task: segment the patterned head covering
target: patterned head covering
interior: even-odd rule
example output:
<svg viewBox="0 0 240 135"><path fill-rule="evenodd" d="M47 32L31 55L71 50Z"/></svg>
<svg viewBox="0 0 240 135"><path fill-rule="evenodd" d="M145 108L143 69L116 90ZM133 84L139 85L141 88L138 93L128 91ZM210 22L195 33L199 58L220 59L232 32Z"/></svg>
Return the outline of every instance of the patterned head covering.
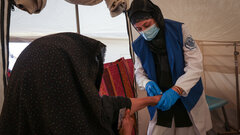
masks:
<svg viewBox="0 0 240 135"><path fill-rule="evenodd" d="M98 4L104 0L64 0L66 1L73 4L86 5L90 5L90 6Z"/></svg>
<svg viewBox="0 0 240 135"><path fill-rule="evenodd" d="M14 0L14 3L18 8L27 12L30 14L36 13L40 13L40 12L46 5L47 0Z"/></svg>

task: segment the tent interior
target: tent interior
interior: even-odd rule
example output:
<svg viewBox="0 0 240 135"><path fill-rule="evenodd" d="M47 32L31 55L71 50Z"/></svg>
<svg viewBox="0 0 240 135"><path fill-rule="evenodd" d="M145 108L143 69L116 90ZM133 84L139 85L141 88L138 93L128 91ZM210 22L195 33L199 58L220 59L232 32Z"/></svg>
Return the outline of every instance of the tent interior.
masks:
<svg viewBox="0 0 240 135"><path fill-rule="evenodd" d="M161 8L164 18L175 20L186 24L192 36L199 45L203 55L203 59L204 71L202 75L205 93L210 96L218 97L227 100L228 103L225 107L228 120L231 126L236 129L239 128L237 117L237 109L236 88L240 81L236 82L236 76L240 77L240 68L237 69L238 73L237 76L235 68L240 65L240 56L237 55L238 62L234 58L234 50L236 46L236 51L240 52L240 0L180 0L151 0ZM9 60L9 69L12 69L17 58L21 52L32 40L49 34L61 32L77 32L75 5L62 0L48 0L45 8L38 14L31 15L15 7L11 12L10 25ZM104 1L96 5L90 6L82 5L78 5L79 12L80 33L98 40L107 45L106 59L105 62L113 62L121 57L130 58L129 43L127 23L127 19L124 13L111 18L111 15L105 1ZM211 110L213 129L209 134L215 134L218 132L225 132L224 125L224 118L221 109ZM138 130L139 135L143 135L146 134L149 119L149 115L146 108L138 113ZM137 38L139 35L132 26L131 31L133 40ZM147 96L145 91L137 90L138 96L141 97ZM1 86L0 95L0 109L3 101L3 89ZM131 1L124 0L130 5Z"/></svg>

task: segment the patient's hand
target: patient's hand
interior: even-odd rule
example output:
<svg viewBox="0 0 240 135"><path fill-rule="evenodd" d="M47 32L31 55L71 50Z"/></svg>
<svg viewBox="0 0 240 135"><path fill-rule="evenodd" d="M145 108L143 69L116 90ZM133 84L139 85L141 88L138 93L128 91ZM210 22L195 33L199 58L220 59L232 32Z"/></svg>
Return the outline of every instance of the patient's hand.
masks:
<svg viewBox="0 0 240 135"><path fill-rule="evenodd" d="M125 113L125 116L123 120L122 121L122 128L120 130L120 135L131 135L133 127L135 122L133 118L132 117L131 115L130 117L130 111L128 108Z"/></svg>
<svg viewBox="0 0 240 135"><path fill-rule="evenodd" d="M135 112L144 108L147 106L153 106L157 105L157 104L160 100L162 95L158 95L158 96L147 97L139 98L130 98L130 99L132 103L131 111L130 115L134 114Z"/></svg>
<svg viewBox="0 0 240 135"><path fill-rule="evenodd" d="M147 97L139 98L130 98L130 99L132 103L132 105L131 110L127 109L125 113L125 116L122 122L122 128L120 130L120 135L131 135L134 123L134 119L131 117L135 112L144 108L149 105L153 106L157 105L160 100L162 95L158 95L158 96Z"/></svg>

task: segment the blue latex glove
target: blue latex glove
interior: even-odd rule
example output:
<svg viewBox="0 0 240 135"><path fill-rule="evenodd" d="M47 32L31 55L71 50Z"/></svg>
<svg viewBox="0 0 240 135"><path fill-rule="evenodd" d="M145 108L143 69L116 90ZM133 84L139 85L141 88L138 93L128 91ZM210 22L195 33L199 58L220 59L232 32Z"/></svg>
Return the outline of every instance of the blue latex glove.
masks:
<svg viewBox="0 0 240 135"><path fill-rule="evenodd" d="M157 108L163 111L169 110L176 102L180 97L180 96L177 92L170 88L170 89L163 93L163 94L160 100L156 106Z"/></svg>
<svg viewBox="0 0 240 135"><path fill-rule="evenodd" d="M154 81L150 81L146 84L145 88L149 96L163 95L162 94L162 92L158 86Z"/></svg>

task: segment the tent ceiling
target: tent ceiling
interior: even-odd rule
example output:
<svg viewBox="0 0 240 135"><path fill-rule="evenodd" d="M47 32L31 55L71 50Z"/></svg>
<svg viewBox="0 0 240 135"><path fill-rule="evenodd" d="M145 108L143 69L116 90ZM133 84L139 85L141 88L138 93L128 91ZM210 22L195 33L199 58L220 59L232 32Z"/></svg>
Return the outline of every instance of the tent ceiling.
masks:
<svg viewBox="0 0 240 135"><path fill-rule="evenodd" d="M161 8L165 18L177 20L182 22L188 25L189 30L195 39L200 40L223 41L240 41L240 0L170 0L172 1L164 0L153 0L153 2ZM74 5L68 3L63 0L48 0L46 7L39 15L29 15L25 12L16 9L16 11L12 13L11 28L11 37L25 37L40 36L52 33L67 31L75 32L76 30L75 10ZM81 33L89 36L100 37L115 37L126 38L127 36L126 32L125 19L123 14L112 19L104 1L96 6L80 6L80 15Z"/></svg>
<svg viewBox="0 0 240 135"><path fill-rule="evenodd" d="M11 37L19 37L17 38L28 37L26 38L40 36L48 34L55 32L68 31L74 32L76 31L75 12L74 5L68 3L62 0L58 2L56 1L58 0L48 0L47 3L46 7L44 8L40 14L33 14L31 15L24 11L20 10L19 9L15 7L15 11L13 11L11 15L10 34Z"/></svg>
<svg viewBox="0 0 240 135"><path fill-rule="evenodd" d="M15 7L15 11L12 12L10 29L11 41L20 41L26 39L33 39L37 37L53 33L62 32L77 32L76 25L75 5L69 3L64 0L48 0L45 8L41 12L40 14L35 14L31 15L26 12L20 10ZM100 4L93 6L83 6L79 5L80 25L80 30L82 34L94 37L115 38L127 38L127 32L126 27L125 16L122 14L114 18L111 17L108 9L104 1Z"/></svg>
<svg viewBox="0 0 240 135"><path fill-rule="evenodd" d="M238 0L174 0L168 1L170 0L151 0L160 7L165 17L171 19L180 21L188 25L189 30L195 39L201 40L222 41L240 41L240 1Z"/></svg>

